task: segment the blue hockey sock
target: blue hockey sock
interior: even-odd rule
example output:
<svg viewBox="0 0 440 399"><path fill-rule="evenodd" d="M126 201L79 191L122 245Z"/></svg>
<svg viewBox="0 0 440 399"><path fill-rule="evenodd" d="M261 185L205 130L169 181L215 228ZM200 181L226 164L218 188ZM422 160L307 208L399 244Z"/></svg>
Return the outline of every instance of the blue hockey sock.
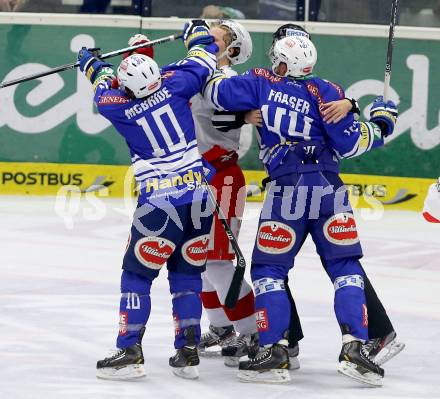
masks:
<svg viewBox="0 0 440 399"><path fill-rule="evenodd" d="M266 267L262 265L252 265L252 277L255 294L255 303L257 326L260 345L272 344L277 342L285 337L285 333L289 328L291 306L285 289L284 282L285 275L284 270L277 270L272 267ZM272 277L265 276L271 271Z"/></svg>
<svg viewBox="0 0 440 399"><path fill-rule="evenodd" d="M152 280L138 274L123 270L121 278L121 290L120 311L119 332L116 345L119 348L126 348L138 342L140 338L139 335L141 330L146 324L150 315L151 307L150 291Z"/></svg>
<svg viewBox="0 0 440 399"><path fill-rule="evenodd" d="M364 274L359 262L357 259L348 258L350 259L339 259L326 262L327 270L333 282L335 290L334 306L336 317L341 328L342 334L350 334L357 338L364 340L368 340L368 315L364 290Z"/></svg>
<svg viewBox="0 0 440 399"><path fill-rule="evenodd" d="M201 333L200 326L200 322L202 311L202 306L200 297L200 293L202 288L202 282L200 274L191 275L187 274L173 272L169 272L169 277L170 291L172 295L173 317L175 328L175 340L174 345L176 349L181 348L186 345L193 345L199 343ZM191 327L194 333L190 342L188 340L185 331Z"/></svg>

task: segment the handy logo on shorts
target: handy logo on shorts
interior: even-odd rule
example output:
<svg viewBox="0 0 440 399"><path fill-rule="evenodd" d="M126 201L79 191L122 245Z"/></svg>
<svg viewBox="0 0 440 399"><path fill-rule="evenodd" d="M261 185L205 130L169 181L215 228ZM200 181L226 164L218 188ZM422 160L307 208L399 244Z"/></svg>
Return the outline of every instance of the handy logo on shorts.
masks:
<svg viewBox="0 0 440 399"><path fill-rule="evenodd" d="M137 241L134 250L136 258L145 266L155 270L159 270L167 261L175 249L175 244L167 239L159 237L144 237Z"/></svg>
<svg viewBox="0 0 440 399"><path fill-rule="evenodd" d="M259 332L268 330L269 326L266 307L261 309L257 309L256 312L256 318L257 328Z"/></svg>
<svg viewBox="0 0 440 399"><path fill-rule="evenodd" d="M122 336L127 334L128 328L128 313L126 312L120 312L119 317L119 335Z"/></svg>
<svg viewBox="0 0 440 399"><path fill-rule="evenodd" d="M188 241L182 246L182 254L184 259L189 263L194 266L204 266L207 258L208 247L209 241L209 234L205 235L199 236Z"/></svg>
<svg viewBox="0 0 440 399"><path fill-rule="evenodd" d="M296 237L294 230L287 225L276 221L269 221L261 224L258 232L257 241L257 246L260 251L271 254L282 254L288 252L294 245Z"/></svg>
<svg viewBox="0 0 440 399"><path fill-rule="evenodd" d="M355 244L359 242L354 216L350 213L340 213L329 218L323 227L324 234L328 241L336 245L351 245Z"/></svg>

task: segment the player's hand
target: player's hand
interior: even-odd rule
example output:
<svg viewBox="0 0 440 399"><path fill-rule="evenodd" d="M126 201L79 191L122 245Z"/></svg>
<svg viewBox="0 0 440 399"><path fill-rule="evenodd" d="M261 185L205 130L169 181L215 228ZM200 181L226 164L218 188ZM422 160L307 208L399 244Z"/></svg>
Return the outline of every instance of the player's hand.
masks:
<svg viewBox="0 0 440 399"><path fill-rule="evenodd" d="M374 101L372 107L370 111L370 122L376 123L380 128L384 137L391 135L393 133L396 121L398 116L398 112L396 104L390 100L385 103L382 96L378 96Z"/></svg>
<svg viewBox="0 0 440 399"><path fill-rule="evenodd" d="M251 124L257 127L262 127L263 121L262 114L260 109L255 109L257 110L252 110L245 113L244 120L247 124Z"/></svg>
<svg viewBox="0 0 440 399"><path fill-rule="evenodd" d="M93 84L95 77L102 68L112 66L112 64L104 62L98 58L100 54L99 48L86 49L86 47L82 47L78 53L77 58L79 62L79 68Z"/></svg>
<svg viewBox="0 0 440 399"><path fill-rule="evenodd" d="M84 69L87 63L93 58L95 58L93 52L86 48L87 47L82 47L79 51L77 57L78 60L80 64L79 67L82 72L84 72Z"/></svg>
<svg viewBox="0 0 440 399"><path fill-rule="evenodd" d="M322 115L324 122L328 123L328 124L332 123L336 123L343 119L352 109L352 103L347 99L340 99L342 100L333 101L320 105L320 111Z"/></svg>
<svg viewBox="0 0 440 399"><path fill-rule="evenodd" d="M209 27L205 21L200 19L195 19L188 22L184 25L183 32L183 40L186 48L191 49L195 45L208 45L214 42L214 38L211 34L210 36Z"/></svg>
<svg viewBox="0 0 440 399"><path fill-rule="evenodd" d="M123 60L124 59L131 55L135 53L138 54L142 54L147 56L151 58L154 58L154 51L153 47L142 47L131 52L127 52L122 55ZM142 34L135 34L128 40L128 44L130 47L133 46L144 43L148 43L150 41L148 37L146 35Z"/></svg>

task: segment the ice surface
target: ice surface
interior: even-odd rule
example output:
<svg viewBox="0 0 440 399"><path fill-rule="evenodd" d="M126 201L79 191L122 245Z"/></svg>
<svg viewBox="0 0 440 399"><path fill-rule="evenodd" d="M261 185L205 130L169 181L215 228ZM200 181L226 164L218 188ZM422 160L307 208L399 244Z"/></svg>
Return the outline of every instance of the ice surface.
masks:
<svg viewBox="0 0 440 399"><path fill-rule="evenodd" d="M173 376L168 365L168 357L172 354L173 326L171 316L171 301L164 269L152 289L152 312L143 343L146 360L147 378L136 382L114 382L95 379L95 363L113 347L117 331L120 266L131 220L121 212L125 204L118 200L104 200L105 217L100 220L84 220L84 209L93 218L94 212L90 205L84 205L73 220L73 228L69 229L55 212L53 198L17 197L1 197L0 202L0 356L0 398L10 399L143 398L251 399L356 398L440 398L440 389L437 385L440 369L440 226L427 224L418 214L410 212L388 212L379 220L365 220L358 215L357 221L365 256L362 263L393 321L399 338L408 345L401 354L385 365L386 375L382 389L366 388L337 374L336 370L340 344L340 333L333 312L333 288L322 268L311 241L306 242L289 277L306 336L300 345L301 370L292 372L292 383L285 385L244 384L237 381L234 369L224 367L220 359L202 359L199 381L186 381ZM255 234L259 205L254 203L247 206L240 243L248 260L250 255Z"/></svg>

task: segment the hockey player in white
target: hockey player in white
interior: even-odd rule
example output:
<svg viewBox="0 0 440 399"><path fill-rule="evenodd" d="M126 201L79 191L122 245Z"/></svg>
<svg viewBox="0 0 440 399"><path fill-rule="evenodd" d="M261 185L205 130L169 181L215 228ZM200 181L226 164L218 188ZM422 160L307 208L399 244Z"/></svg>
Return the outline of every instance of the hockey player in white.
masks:
<svg viewBox="0 0 440 399"><path fill-rule="evenodd" d="M423 216L428 222L435 223L440 223L440 176L438 182L433 184L429 187L427 195L424 202Z"/></svg>
<svg viewBox="0 0 440 399"><path fill-rule="evenodd" d="M201 297L210 322L209 331L203 334L199 346L199 354L209 356L223 354L226 366L237 366L240 357L257 348L257 331L254 313L254 295L250 285L244 280L236 307L230 310L223 305L234 271L233 259L234 255L222 225L216 217L212 226L210 244L206 271L202 274L203 286ZM217 199L235 234L238 235L240 223L244 208L246 196L244 175L237 162L241 130L250 126L228 129L227 134L213 126L213 121L217 127L224 125L230 127L237 123L236 119L245 118L244 114L222 113L215 112L211 105L199 94L192 98L192 111L196 127L196 134L199 150L203 157L217 169L211 184L217 191ZM218 68L228 77L238 75L230 66L244 63L250 58L252 51L252 43L250 35L242 25L232 20L221 20L211 23L210 32L219 48L217 55ZM240 335L235 337L235 331Z"/></svg>

